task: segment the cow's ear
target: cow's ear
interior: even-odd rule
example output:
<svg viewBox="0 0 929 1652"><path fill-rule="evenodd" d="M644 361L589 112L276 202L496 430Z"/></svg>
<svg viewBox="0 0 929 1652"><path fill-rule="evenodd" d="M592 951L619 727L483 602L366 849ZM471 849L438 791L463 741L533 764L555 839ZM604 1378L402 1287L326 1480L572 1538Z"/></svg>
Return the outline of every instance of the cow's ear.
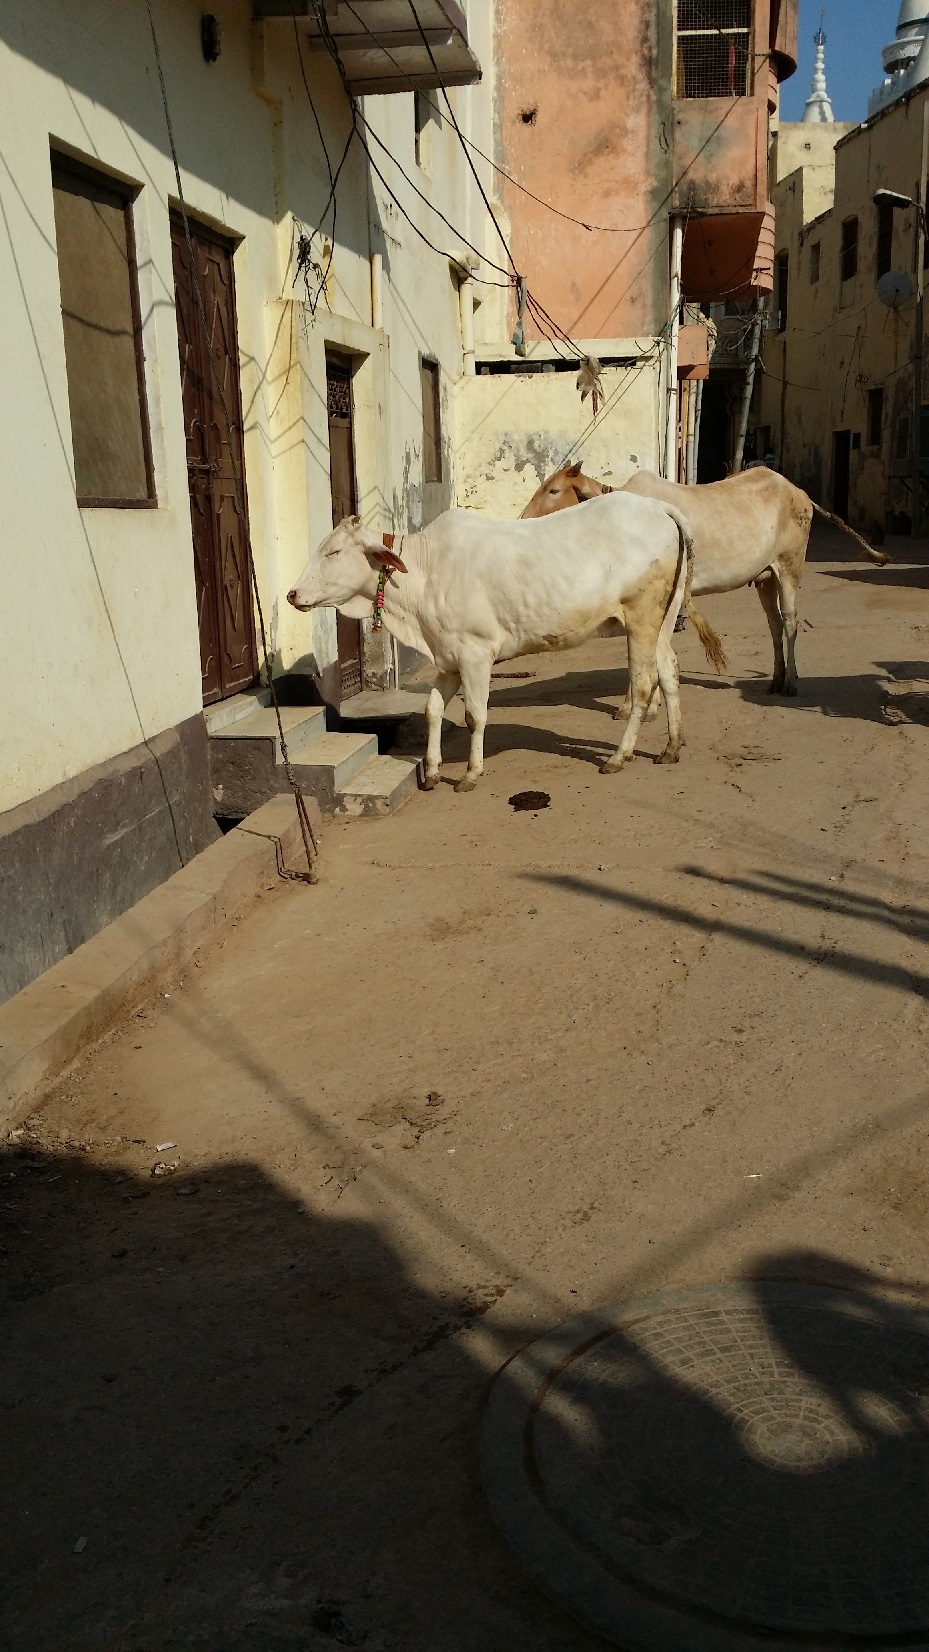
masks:
<svg viewBox="0 0 929 1652"><path fill-rule="evenodd" d="M385 545L371 547L368 552L369 557L381 566L398 573L406 573L408 569L401 559L392 549Z"/></svg>
<svg viewBox="0 0 929 1652"><path fill-rule="evenodd" d="M345 519L351 528L359 528L361 525L361 520L359 515L351 515Z"/></svg>
<svg viewBox="0 0 929 1652"><path fill-rule="evenodd" d="M566 475L570 477L577 477L581 472L582 465L581 461L578 461L566 468Z"/></svg>

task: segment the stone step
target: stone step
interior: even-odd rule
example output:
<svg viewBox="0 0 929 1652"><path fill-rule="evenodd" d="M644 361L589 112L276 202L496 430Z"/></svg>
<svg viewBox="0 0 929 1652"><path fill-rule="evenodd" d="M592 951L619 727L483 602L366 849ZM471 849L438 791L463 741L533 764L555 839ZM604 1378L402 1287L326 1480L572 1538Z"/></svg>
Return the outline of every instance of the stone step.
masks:
<svg viewBox="0 0 929 1652"><path fill-rule="evenodd" d="M363 733L329 732L318 737L298 757L292 765L295 778L307 794L316 798L324 812L330 813L335 810L337 796L372 759L377 757L377 740L374 735Z"/></svg>
<svg viewBox="0 0 929 1652"><path fill-rule="evenodd" d="M248 689L204 708L203 714L208 736L212 735L232 724L250 716L258 709L268 705L270 701L270 691L267 687Z"/></svg>
<svg viewBox="0 0 929 1652"><path fill-rule="evenodd" d="M430 688L425 685L420 689L400 688L364 691L343 701L339 708L339 719L342 724L355 723L399 722L416 713L424 714Z"/></svg>
<svg viewBox="0 0 929 1652"><path fill-rule="evenodd" d="M342 786L336 795L333 812L337 815L350 817L381 816L394 812L418 789L418 763L386 755L375 757L359 770L348 784Z"/></svg>
<svg viewBox="0 0 929 1652"><path fill-rule="evenodd" d="M250 715L239 719L215 731L210 738L225 742L267 741L271 744L274 763L283 763L277 717L272 705L253 710ZM291 757L311 740L325 732L326 726L325 706L281 706L280 717L288 752Z"/></svg>

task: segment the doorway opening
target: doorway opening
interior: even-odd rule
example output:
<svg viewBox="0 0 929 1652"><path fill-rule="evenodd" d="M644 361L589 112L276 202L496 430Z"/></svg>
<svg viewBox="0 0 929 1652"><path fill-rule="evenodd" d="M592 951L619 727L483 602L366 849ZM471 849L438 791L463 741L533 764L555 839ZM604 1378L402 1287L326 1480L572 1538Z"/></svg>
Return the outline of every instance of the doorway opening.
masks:
<svg viewBox="0 0 929 1652"><path fill-rule="evenodd" d="M229 697L254 682L258 674L247 516L232 243L204 227L190 223L194 265L192 270L183 221L172 213L171 230L184 421L204 705ZM231 440L210 363L211 352L222 385L231 421ZM197 304L194 270L206 313L209 349ZM242 504L236 498L235 472L241 481Z"/></svg>
<svg viewBox="0 0 929 1652"><path fill-rule="evenodd" d="M357 513L357 502L352 384L352 366L349 358L327 353L326 360L330 474L333 527L337 526L345 517ZM363 634L361 622L337 612L337 636L340 702L360 693L363 686Z"/></svg>

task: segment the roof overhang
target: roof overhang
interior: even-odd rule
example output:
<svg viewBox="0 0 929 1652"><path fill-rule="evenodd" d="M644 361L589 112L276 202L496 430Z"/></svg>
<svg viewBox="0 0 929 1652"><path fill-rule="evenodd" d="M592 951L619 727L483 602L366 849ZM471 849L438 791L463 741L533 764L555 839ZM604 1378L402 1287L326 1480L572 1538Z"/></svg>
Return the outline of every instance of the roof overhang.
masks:
<svg viewBox="0 0 929 1652"><path fill-rule="evenodd" d="M255 20L278 18L292 26L295 22L313 52L326 53L331 50L320 26L319 15L322 11L333 43L343 63L351 93L356 96L424 90L477 83L481 78L481 67L468 42L466 18L456 0L416 0L415 14L408 0L316 0L252 0Z"/></svg>

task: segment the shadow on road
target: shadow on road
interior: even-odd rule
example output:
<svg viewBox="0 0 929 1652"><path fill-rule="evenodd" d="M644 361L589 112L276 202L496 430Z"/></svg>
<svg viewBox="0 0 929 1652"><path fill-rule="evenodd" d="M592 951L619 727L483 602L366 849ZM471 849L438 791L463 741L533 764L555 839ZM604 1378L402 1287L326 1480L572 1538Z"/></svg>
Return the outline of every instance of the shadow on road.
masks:
<svg viewBox="0 0 929 1652"><path fill-rule="evenodd" d="M753 1637L778 1631L807 1645L925 1646L929 1620L929 1557L924 1538L929 1502L929 1314L890 1291L905 1288L825 1253L784 1251L761 1257L748 1272L742 1289L726 1287L635 1301L625 1323L599 1331L579 1326L575 1356L560 1350L552 1374L540 1363L534 1404L519 1402L531 1354L517 1365L512 1420L525 1419L523 1447L513 1429L496 1428L492 1444L520 1489L516 1520L505 1487L490 1473L502 1519L529 1567L545 1576L536 1559L542 1545L560 1597L619 1644L731 1647L739 1630ZM678 1624L651 1621L652 1612L678 1608Z"/></svg>

